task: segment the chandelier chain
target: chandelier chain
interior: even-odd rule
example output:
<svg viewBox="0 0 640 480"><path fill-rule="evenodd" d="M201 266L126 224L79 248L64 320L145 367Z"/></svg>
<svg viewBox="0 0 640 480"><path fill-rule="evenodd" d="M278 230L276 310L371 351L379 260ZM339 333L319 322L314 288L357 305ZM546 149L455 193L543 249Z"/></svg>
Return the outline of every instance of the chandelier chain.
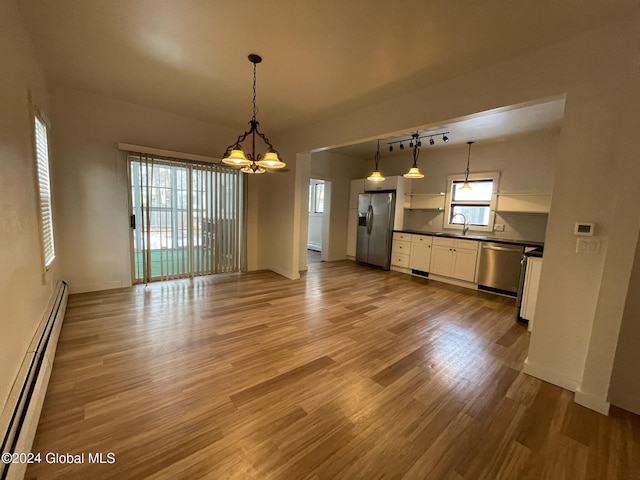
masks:
<svg viewBox="0 0 640 480"><path fill-rule="evenodd" d="M256 96L257 98L256 89L256 63L254 63L253 66L253 119L255 122L257 115L257 107Z"/></svg>

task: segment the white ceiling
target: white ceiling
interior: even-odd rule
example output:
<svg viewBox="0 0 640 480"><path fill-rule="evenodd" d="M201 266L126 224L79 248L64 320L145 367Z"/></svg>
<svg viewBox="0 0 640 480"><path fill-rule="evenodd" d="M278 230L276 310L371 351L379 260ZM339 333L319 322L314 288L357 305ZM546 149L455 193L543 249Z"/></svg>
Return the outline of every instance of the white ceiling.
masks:
<svg viewBox="0 0 640 480"><path fill-rule="evenodd" d="M327 0L312 2L300 0L245 1L241 0L20 0L18 4L47 77L51 82L236 129L244 129L251 115L252 64L247 60L248 53L258 53L265 59L258 67L258 118L269 135L400 95L486 65L567 39L593 28L623 20L637 8L637 0L460 0L452 3L439 0Z"/></svg>
<svg viewBox="0 0 640 480"><path fill-rule="evenodd" d="M401 155L398 141L411 138L413 133L418 133L421 137L447 132L448 143L444 143L441 135L433 135L434 145L429 144L428 138L422 138L422 148L436 149L450 147L471 141L481 143L499 141L511 136L542 130L559 130L562 124L565 102L564 98L552 98L526 104L506 107L496 109L442 122L436 125L419 126L414 132L394 132L379 139L381 154L386 158ZM367 160L373 159L377 146L377 138L329 149L334 153ZM393 142L394 148L393 152L388 151L389 142ZM409 145L409 141L402 142L406 150Z"/></svg>

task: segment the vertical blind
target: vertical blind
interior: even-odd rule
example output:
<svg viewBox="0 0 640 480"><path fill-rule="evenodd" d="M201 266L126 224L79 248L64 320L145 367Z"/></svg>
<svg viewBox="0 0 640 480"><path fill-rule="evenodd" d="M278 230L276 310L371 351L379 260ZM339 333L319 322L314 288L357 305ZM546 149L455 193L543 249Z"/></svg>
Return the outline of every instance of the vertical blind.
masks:
<svg viewBox="0 0 640 480"><path fill-rule="evenodd" d="M238 170L213 164L179 160L141 153L128 152L131 189L134 282L143 282L221 273L238 272L243 268L243 214L244 210L243 193L243 178Z"/></svg>
<svg viewBox="0 0 640 480"><path fill-rule="evenodd" d="M38 188L43 250L43 256L45 268L49 267L55 258L55 252L52 211L48 147L48 136L46 124L37 113L35 116L35 144Z"/></svg>

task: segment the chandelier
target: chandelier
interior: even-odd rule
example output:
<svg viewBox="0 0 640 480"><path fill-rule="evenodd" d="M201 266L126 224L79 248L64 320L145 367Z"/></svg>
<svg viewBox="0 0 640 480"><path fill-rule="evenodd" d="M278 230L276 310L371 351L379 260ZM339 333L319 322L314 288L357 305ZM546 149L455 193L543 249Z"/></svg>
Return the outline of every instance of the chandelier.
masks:
<svg viewBox="0 0 640 480"><path fill-rule="evenodd" d="M278 153L265 135L258 130L259 123L256 118L257 113L256 98L256 65L263 60L258 54L251 54L247 57L253 65L253 104L252 119L248 122L250 125L250 129L239 136L235 143L227 147L222 159L223 163L235 167L239 167L241 172L249 174L261 174L271 169L279 169L287 166L281 159ZM256 136L260 138L266 144L267 148L264 155L260 153L256 154ZM246 152L242 144L250 135L251 141L251 152Z"/></svg>

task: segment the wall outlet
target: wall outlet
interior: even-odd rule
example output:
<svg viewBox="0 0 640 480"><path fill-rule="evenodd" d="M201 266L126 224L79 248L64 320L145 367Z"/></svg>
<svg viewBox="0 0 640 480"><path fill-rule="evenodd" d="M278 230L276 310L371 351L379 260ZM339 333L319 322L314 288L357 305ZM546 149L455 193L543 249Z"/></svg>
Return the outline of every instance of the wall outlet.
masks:
<svg viewBox="0 0 640 480"><path fill-rule="evenodd" d="M494 231L503 232L504 232L505 228L505 224L496 223L495 225L494 223Z"/></svg>
<svg viewBox="0 0 640 480"><path fill-rule="evenodd" d="M433 224L433 222L432 221L428 221L427 225L430 226L434 225Z"/></svg>

